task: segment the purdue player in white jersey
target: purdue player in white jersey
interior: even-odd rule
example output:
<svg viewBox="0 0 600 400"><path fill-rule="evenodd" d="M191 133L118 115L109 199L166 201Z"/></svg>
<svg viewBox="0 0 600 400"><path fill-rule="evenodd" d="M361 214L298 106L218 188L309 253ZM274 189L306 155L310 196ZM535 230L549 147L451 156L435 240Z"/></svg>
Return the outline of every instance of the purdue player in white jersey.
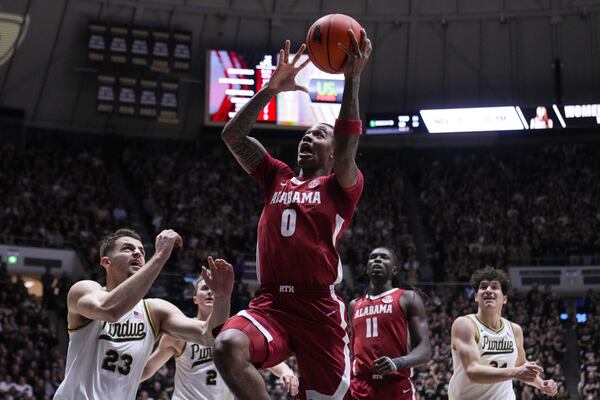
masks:
<svg viewBox="0 0 600 400"><path fill-rule="evenodd" d="M142 375L142 382L155 374L170 358L174 356L176 365L175 384L172 400L233 400L234 397L215 367L212 357L212 349L201 344L188 342L176 339L165 334L160 340L159 344L148 361ZM192 299L197 306L197 319L205 320L213 310L214 294L201 276L195 283L195 294ZM298 379L293 372L284 362L268 369L274 374L280 378L284 389L293 396L297 396L299 383Z"/></svg>
<svg viewBox="0 0 600 400"><path fill-rule="evenodd" d="M512 383L513 379L519 380L536 387L547 395L554 396L557 392L557 384L552 380L542 380L543 369L535 363L526 360L523 344L523 332L520 326L501 317L502 307L507 301L507 295L510 290L510 281L503 271L488 267L474 272L471 278L471 284L475 290L475 300L478 305L477 313L457 318L452 327L452 345L453 373L449 386L449 400L512 400L516 398Z"/></svg>
<svg viewBox="0 0 600 400"><path fill-rule="evenodd" d="M65 378L57 390L54 399L59 400L89 399L134 400L144 367L151 353L159 333L164 332L180 339L194 341L209 346L213 343L212 329L225 322L229 315L231 293L233 286L233 268L223 260L209 260L210 271L203 267L202 275L213 291L215 299L212 314L206 321L188 318L174 305L161 299L142 300L170 256L174 245L182 246L183 242L180 236L172 230L164 230L156 238L154 255L146 263L144 248L136 232L126 229L121 229L103 239L100 248L100 263L106 272L106 287L94 281L82 280L73 285L68 294L68 323L70 338L67 356Z"/></svg>

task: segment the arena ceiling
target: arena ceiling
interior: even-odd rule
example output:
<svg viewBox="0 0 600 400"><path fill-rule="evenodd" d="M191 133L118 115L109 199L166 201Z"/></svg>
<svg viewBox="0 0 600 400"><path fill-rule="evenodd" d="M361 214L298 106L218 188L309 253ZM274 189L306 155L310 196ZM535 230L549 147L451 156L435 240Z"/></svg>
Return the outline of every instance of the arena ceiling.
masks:
<svg viewBox="0 0 600 400"><path fill-rule="evenodd" d="M24 108L29 124L66 129L103 132L116 130L123 133L150 134L189 137L198 133L203 121L204 79L207 48L219 48L257 51L278 49L286 38L300 44L311 23L322 15L337 12L351 15L362 23L374 43L374 54L363 79L361 94L361 111L398 111L429 107L551 102L555 96L554 61L558 59L562 67L562 99L566 102L597 102L600 97L600 0L237 0L221 1L201 0L0 0L0 12L28 18L29 25L25 36L11 58L0 67L0 98L3 105ZM96 114L96 70L87 61L87 25L89 20L101 20L136 25L188 30L192 32L192 73L181 79L180 106L183 118L179 124L172 126L136 119Z"/></svg>

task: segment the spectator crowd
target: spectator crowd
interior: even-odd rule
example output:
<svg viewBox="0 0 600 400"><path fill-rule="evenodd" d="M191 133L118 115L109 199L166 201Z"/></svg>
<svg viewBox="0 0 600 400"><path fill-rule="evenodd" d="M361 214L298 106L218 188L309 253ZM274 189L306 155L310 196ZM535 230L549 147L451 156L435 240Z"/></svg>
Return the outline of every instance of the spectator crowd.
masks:
<svg viewBox="0 0 600 400"><path fill-rule="evenodd" d="M420 201L425 224L431 235L432 266L437 280L467 281L472 271L486 264L501 266L520 264L552 264L591 265L593 260L600 260L600 189L597 183L600 178L600 160L597 146L571 145L550 145L532 148L489 149L422 157L415 178L420 191Z"/></svg>

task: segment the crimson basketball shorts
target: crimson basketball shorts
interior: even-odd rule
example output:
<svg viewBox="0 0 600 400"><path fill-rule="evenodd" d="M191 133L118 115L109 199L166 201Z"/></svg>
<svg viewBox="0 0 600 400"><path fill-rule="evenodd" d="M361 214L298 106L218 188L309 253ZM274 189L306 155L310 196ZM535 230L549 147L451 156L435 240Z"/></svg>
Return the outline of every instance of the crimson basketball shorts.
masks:
<svg viewBox="0 0 600 400"><path fill-rule="evenodd" d="M258 368L267 368L278 364L295 354L298 363L300 379L300 392L297 398L309 400L327 400L342 399L349 388L350 372L349 341L346 331L345 305L341 299L336 295L332 286L303 288L297 285L288 286L261 287L260 294L252 300L247 310L242 311L228 320L221 330L236 329L243 331L250 339L250 352L251 362Z"/></svg>
<svg viewBox="0 0 600 400"><path fill-rule="evenodd" d="M410 400L415 399L415 389L410 379L389 379L385 378L381 379L373 379L353 376L350 385L350 391L352 400L381 399Z"/></svg>

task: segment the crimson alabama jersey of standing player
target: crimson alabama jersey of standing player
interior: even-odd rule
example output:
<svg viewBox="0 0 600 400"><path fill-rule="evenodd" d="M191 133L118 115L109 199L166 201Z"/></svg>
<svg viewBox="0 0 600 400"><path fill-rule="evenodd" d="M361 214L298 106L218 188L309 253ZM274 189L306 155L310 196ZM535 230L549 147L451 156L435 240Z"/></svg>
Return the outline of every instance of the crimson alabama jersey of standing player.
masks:
<svg viewBox="0 0 600 400"><path fill-rule="evenodd" d="M422 300L416 291L393 287L392 281L397 273L397 257L393 251L385 247L377 247L370 254L367 266L367 274L370 279L368 293L352 301L349 308L349 318L351 322L352 340L352 374L350 392L354 400L371 399L396 399L401 400L414 398L414 388L410 379L412 367L429 362L431 355L428 325Z"/></svg>

